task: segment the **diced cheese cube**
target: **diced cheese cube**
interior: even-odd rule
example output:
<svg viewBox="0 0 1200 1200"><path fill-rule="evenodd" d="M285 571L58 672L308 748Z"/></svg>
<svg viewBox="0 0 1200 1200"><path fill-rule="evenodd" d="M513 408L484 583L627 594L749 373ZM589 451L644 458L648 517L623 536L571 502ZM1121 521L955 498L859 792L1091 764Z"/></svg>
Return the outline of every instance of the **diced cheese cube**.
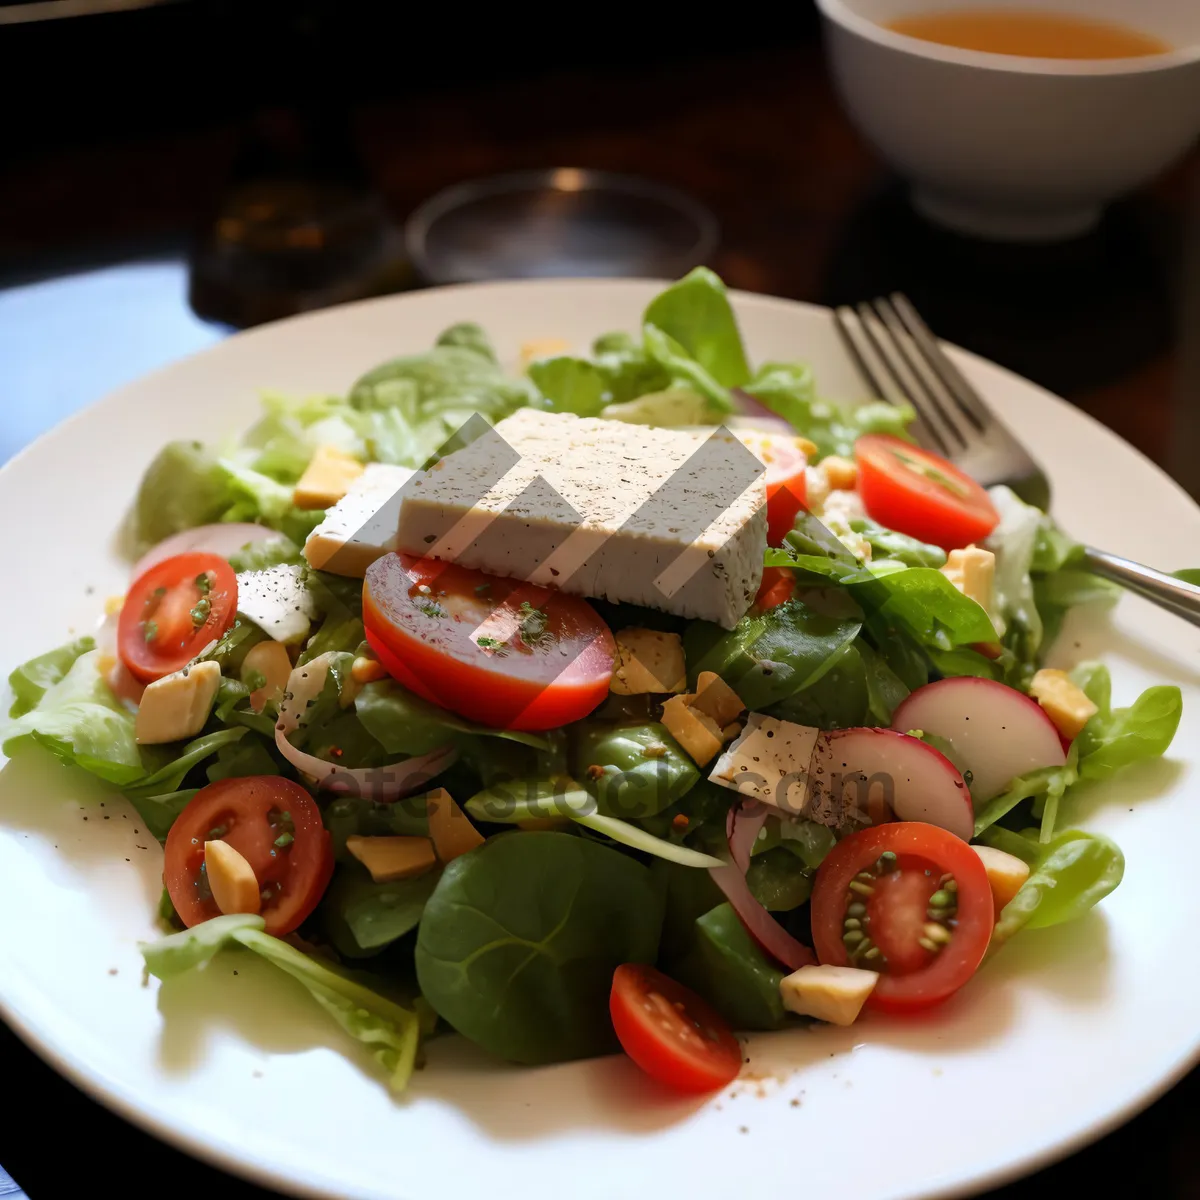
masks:
<svg viewBox="0 0 1200 1200"><path fill-rule="evenodd" d="M780 992L784 1007L795 1013L841 1026L852 1025L878 982L878 973L855 968L826 965L803 966L780 982Z"/></svg>
<svg viewBox="0 0 1200 1200"><path fill-rule="evenodd" d="M833 491L844 490L852 490L857 487L858 475L858 465L853 460L831 455L822 460L821 465L824 469L830 487Z"/></svg>
<svg viewBox="0 0 1200 1200"><path fill-rule="evenodd" d="M404 490L397 540L398 549L582 595L639 604L732 628L753 602L760 582L766 539L764 466L731 434L698 434L676 429L652 428L525 408L500 422L492 432L442 459Z"/></svg>
<svg viewBox="0 0 1200 1200"><path fill-rule="evenodd" d="M352 835L346 839L346 849L365 866L376 883L384 883L409 878L426 873L438 863L431 838L415 836L364 836Z"/></svg>
<svg viewBox="0 0 1200 1200"><path fill-rule="evenodd" d="M946 562L940 570L963 595L974 601L990 613L994 600L995 556L992 551L974 545L950 551Z"/></svg>
<svg viewBox="0 0 1200 1200"><path fill-rule="evenodd" d="M1042 669L1035 674L1030 684L1029 691L1053 722L1063 737L1072 740L1080 733L1091 717L1098 712L1098 708L1064 671L1053 669Z"/></svg>
<svg viewBox="0 0 1200 1200"><path fill-rule="evenodd" d="M704 766L720 752L723 742L722 729L709 715L689 705L687 696L677 695L664 702L662 723L694 761L700 766Z"/></svg>
<svg viewBox="0 0 1200 1200"><path fill-rule="evenodd" d="M618 658L609 689L615 694L628 695L655 693L681 693L686 688L686 671L682 640L679 634L639 628L627 628L616 632L615 637Z"/></svg>
<svg viewBox="0 0 1200 1200"><path fill-rule="evenodd" d="M437 788L424 797L428 822L429 833L437 858L445 864L484 843L484 838L445 788Z"/></svg>
<svg viewBox="0 0 1200 1200"><path fill-rule="evenodd" d="M224 840L209 840L204 843L205 872L215 902L222 914L246 913L257 914L261 907L261 894L258 880L251 865L237 849Z"/></svg>
<svg viewBox="0 0 1200 1200"><path fill-rule="evenodd" d="M567 353L570 349L570 343L561 338L553 337L529 340L521 345L520 358L522 367L527 367L533 362L542 358L551 357Z"/></svg>
<svg viewBox="0 0 1200 1200"><path fill-rule="evenodd" d="M317 449L294 489L293 504L302 509L324 509L337 504L346 494L356 479L363 474L364 466L354 457L333 445L321 445Z"/></svg>
<svg viewBox="0 0 1200 1200"><path fill-rule="evenodd" d="M997 919L1003 909L1016 895L1027 880L1031 871L1030 866L1018 857L992 847L975 845L974 849L984 866L992 891Z"/></svg>
<svg viewBox="0 0 1200 1200"><path fill-rule="evenodd" d="M725 727L733 723L745 709L745 705L735 691L715 672L708 671L699 673L696 693L689 701L691 706L710 716L718 726Z"/></svg>
<svg viewBox="0 0 1200 1200"><path fill-rule="evenodd" d="M721 755L708 778L713 782L777 807L791 814L804 814L808 810L810 795L810 767L820 730L752 712L741 734Z"/></svg>
<svg viewBox="0 0 1200 1200"><path fill-rule="evenodd" d="M805 485L806 505L813 514L819 515L826 500L832 491L828 475L822 463L806 467L805 476Z"/></svg>
<svg viewBox="0 0 1200 1200"><path fill-rule="evenodd" d="M272 702L280 698L289 680L292 668L291 658L285 646L279 642L271 640L258 643L248 651L243 661L241 675L243 682L255 676L262 676L263 682L250 696L251 706L255 712L261 712L268 702Z"/></svg>
<svg viewBox="0 0 1200 1200"><path fill-rule="evenodd" d="M382 680L388 677L386 670L380 662L373 658L361 656L354 658L351 669L351 674L354 681L361 685Z"/></svg>
<svg viewBox="0 0 1200 1200"><path fill-rule="evenodd" d="M403 489L415 474L411 469L380 463L368 464L340 501L326 513L323 520L308 537L304 549L305 558L313 568L344 576L362 578L370 565L385 554L396 549L396 534Z"/></svg>
<svg viewBox="0 0 1200 1200"><path fill-rule="evenodd" d="M302 581L302 568L294 564L282 564L255 571L243 572L237 576L238 598L238 611L276 641L286 644L298 643L307 637L317 610L312 598Z"/></svg>
<svg viewBox="0 0 1200 1200"><path fill-rule="evenodd" d="M214 661L193 664L153 682L145 689L135 721L135 735L139 744L162 744L192 738L202 730L214 702L221 678L220 666Z"/></svg>

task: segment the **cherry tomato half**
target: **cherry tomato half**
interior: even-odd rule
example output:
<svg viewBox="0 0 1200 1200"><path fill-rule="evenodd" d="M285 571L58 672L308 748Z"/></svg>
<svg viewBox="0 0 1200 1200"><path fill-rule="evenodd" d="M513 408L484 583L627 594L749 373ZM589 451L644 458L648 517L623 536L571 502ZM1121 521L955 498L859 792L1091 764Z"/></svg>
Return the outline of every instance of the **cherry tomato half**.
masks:
<svg viewBox="0 0 1200 1200"><path fill-rule="evenodd" d="M118 653L129 671L145 684L181 669L211 642L223 636L233 624L237 608L237 579L227 560L210 553L186 553L161 561L142 574L131 586L120 615L118 627Z"/></svg>
<svg viewBox="0 0 1200 1200"><path fill-rule="evenodd" d="M984 487L939 456L890 435L866 435L854 444L859 470L858 489L869 517L889 528L949 550L961 548L986 537L997 525L1000 517Z"/></svg>
<svg viewBox="0 0 1200 1200"><path fill-rule="evenodd" d="M841 840L823 861L817 874L810 905L814 946L821 964L864 967L881 973L868 1005L891 1012L913 1011L937 1004L958 990L976 971L987 949L994 924L992 892L981 860L968 843L938 827L918 822L896 822L862 830Z"/></svg>
<svg viewBox="0 0 1200 1200"><path fill-rule="evenodd" d="M334 864L331 841L316 804L305 788L278 775L223 779L207 786L195 795L172 825L165 846L164 881L177 914L190 927L220 914L203 875L205 841L223 839L246 858L255 873L262 893L262 909L266 932L279 937L293 931L309 916L323 895L331 877Z"/></svg>
<svg viewBox="0 0 1200 1200"><path fill-rule="evenodd" d="M764 612L781 604L792 598L795 592L795 573L787 568L775 567L765 567L763 573L762 581L754 603L755 611Z"/></svg>
<svg viewBox="0 0 1200 1200"><path fill-rule="evenodd" d="M765 482L767 498L768 544L772 546L782 546L784 537L793 527L798 513L807 506L806 477L807 458L800 439L778 434L762 433L755 431L740 431L738 437L766 467Z"/></svg>
<svg viewBox="0 0 1200 1200"><path fill-rule="evenodd" d="M615 1031L626 1053L646 1073L675 1090L691 1093L715 1091L732 1081L739 1074L742 1058L739 1044L724 1020L702 998L648 965L624 964L615 970L610 998L610 1013Z"/></svg>
<svg viewBox="0 0 1200 1200"><path fill-rule="evenodd" d="M616 654L612 632L587 601L549 589L433 560L389 553L367 569L363 595L363 614L368 642L384 668L408 689L469 719L500 728L539 730L561 727L583 717L607 697Z"/></svg>

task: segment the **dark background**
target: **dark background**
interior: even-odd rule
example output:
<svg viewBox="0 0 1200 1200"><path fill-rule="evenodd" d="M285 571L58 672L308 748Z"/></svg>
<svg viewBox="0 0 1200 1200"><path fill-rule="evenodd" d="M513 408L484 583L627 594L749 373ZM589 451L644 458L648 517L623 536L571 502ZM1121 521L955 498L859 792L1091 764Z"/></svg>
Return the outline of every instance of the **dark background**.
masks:
<svg viewBox="0 0 1200 1200"><path fill-rule="evenodd" d="M143 256L185 253L205 228L253 129L291 130L357 148L363 168L398 222L433 191L464 179L526 167L587 166L645 175L690 191L717 212L724 234L714 265L733 286L826 303L860 299L897 286L909 292L940 335L980 351L1068 396L1197 489L1200 467L1196 412L1200 406L1200 264L1195 155L1142 194L1113 208L1096 235L1060 246L1033 249L979 245L929 228L909 213L901 189L845 120L826 76L812 4L701 9L606 6L551 8L394 5L192 0L136 11L37 23L5 24L12 2L0 6L0 286ZM169 1150L88 1101L0 1027L0 1077L9 1109L0 1126L0 1161L34 1199L90 1194L78 1171L126 1196L261 1195ZM1200 1104L1200 1082L1191 1077L1149 1112L1086 1152L1005 1192L1005 1196L1060 1197L1069 1190L1107 1191L1135 1175L1142 1195L1167 1200L1200 1197L1200 1174L1191 1147ZM778 1148L797 1157L797 1188L803 1188L803 1146ZM37 397L7 397L0 404L37 404ZM932 1133L951 1137L954 1117Z"/></svg>

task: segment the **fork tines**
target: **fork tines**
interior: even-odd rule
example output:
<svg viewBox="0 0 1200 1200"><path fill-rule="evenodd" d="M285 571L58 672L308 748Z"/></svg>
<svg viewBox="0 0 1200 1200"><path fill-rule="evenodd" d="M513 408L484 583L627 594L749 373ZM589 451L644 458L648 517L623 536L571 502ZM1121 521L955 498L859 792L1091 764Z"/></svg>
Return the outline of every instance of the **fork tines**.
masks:
<svg viewBox="0 0 1200 1200"><path fill-rule="evenodd" d="M953 459L987 434L995 422L990 410L938 345L932 333L903 293L833 310L837 331L857 370L873 393L888 402L907 401L917 413L917 440Z"/></svg>

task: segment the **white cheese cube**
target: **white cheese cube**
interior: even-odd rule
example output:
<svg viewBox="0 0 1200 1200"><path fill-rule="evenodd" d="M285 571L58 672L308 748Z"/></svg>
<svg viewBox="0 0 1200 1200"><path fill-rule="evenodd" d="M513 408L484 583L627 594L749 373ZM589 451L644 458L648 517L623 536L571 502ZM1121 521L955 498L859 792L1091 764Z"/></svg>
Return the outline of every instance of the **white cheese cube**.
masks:
<svg viewBox="0 0 1200 1200"><path fill-rule="evenodd" d="M304 549L304 556L312 567L338 575L361 578L372 563L385 554L396 549L396 532L401 503L401 491L415 474L411 469L386 464L374 463L366 466L363 472L350 486L344 497L329 511L307 539Z"/></svg>
<svg viewBox="0 0 1200 1200"><path fill-rule="evenodd" d="M807 815L810 804L810 768L820 730L752 712L741 734L721 755L708 779L715 783L779 808L791 814Z"/></svg>
<svg viewBox="0 0 1200 1200"><path fill-rule="evenodd" d="M686 689L686 671L682 640L679 634L639 628L627 628L616 632L615 637L618 659L609 688L614 694L627 695L658 693L680 693Z"/></svg>
<svg viewBox="0 0 1200 1200"><path fill-rule="evenodd" d="M876 985L879 977L877 973L860 969L827 965L812 965L803 967L780 981L780 992L784 1007L795 1013L841 1026L853 1024Z"/></svg>
<svg viewBox="0 0 1200 1200"><path fill-rule="evenodd" d="M241 573L237 576L238 594L238 611L276 641L286 644L296 643L306 638L317 611L310 595L301 580L302 567L292 564L282 564L260 570Z"/></svg>
<svg viewBox="0 0 1200 1200"><path fill-rule="evenodd" d="M135 735L139 744L162 744L194 737L202 730L214 703L221 677L220 667L216 662L208 661L191 665L151 683L144 692L135 722Z"/></svg>
<svg viewBox="0 0 1200 1200"><path fill-rule="evenodd" d="M732 628L752 603L761 580L766 534L764 467L731 433L702 434L524 409L501 421L490 433L442 459L404 490L397 540L398 549L583 595L639 604Z"/></svg>
<svg viewBox="0 0 1200 1200"><path fill-rule="evenodd" d="M1035 674L1030 684L1029 691L1050 718L1064 738L1072 741L1099 709L1064 671L1053 669L1042 669Z"/></svg>

